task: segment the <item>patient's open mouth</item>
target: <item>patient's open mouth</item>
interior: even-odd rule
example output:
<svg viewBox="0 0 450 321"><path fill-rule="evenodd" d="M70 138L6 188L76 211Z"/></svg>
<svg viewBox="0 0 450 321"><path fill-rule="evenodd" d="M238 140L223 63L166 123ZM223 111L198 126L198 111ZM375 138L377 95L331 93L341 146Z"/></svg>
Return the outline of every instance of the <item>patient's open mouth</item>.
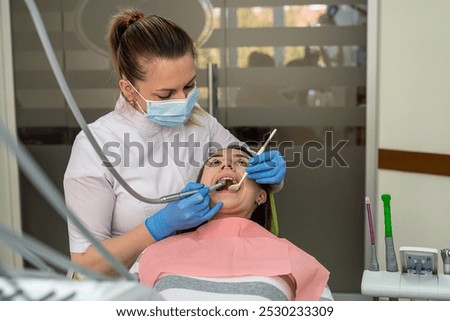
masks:
<svg viewBox="0 0 450 321"><path fill-rule="evenodd" d="M218 183L220 181L225 181L226 184L221 187L217 189L217 191L228 190L228 187L232 185L232 184L236 184L237 182L236 180L230 177L223 177L216 182Z"/></svg>

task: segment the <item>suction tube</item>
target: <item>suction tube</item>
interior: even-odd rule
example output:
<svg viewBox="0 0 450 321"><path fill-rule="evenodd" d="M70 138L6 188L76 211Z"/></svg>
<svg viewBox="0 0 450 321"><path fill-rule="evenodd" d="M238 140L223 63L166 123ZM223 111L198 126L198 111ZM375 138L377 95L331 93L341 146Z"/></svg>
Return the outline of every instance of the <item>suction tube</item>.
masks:
<svg viewBox="0 0 450 321"><path fill-rule="evenodd" d="M143 202L153 204L159 204L168 202L163 197L157 198L150 198L142 196L129 186L125 180L121 177L107 158L103 153L99 145L95 139L79 109L64 77L58 62L39 12L34 1L32 0L24 0L29 10L34 23L43 46L49 62L64 96L75 118L91 144L95 151L102 161L105 167L110 171L113 176L124 188L130 195Z"/></svg>

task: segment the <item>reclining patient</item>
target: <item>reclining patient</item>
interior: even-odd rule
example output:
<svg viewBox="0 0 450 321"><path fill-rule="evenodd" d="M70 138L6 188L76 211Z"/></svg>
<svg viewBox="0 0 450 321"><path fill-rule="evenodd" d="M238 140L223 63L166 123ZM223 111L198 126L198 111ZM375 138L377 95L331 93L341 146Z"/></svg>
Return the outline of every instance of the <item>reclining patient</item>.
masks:
<svg viewBox="0 0 450 321"><path fill-rule="evenodd" d="M251 153L240 146L216 151L206 162L200 174L200 182L208 186L215 184L222 179L227 179L227 185L219 190L210 192L212 206L220 202L224 203L221 210L208 222L198 227L195 231L178 234L151 245L142 254L139 264L139 277L142 283L155 288L167 300L273 300L277 301L290 300L334 300L327 286L329 273L317 260L290 242L271 233L272 215L268 194L269 186L259 185L254 180L246 179L237 192L228 191L228 186L239 181L244 174Z"/></svg>

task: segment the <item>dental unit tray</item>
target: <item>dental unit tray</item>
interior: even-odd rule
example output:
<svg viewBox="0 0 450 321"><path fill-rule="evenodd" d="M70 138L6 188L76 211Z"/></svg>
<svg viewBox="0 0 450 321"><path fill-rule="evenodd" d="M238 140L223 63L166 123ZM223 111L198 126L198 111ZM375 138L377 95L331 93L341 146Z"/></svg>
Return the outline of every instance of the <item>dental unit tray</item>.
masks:
<svg viewBox="0 0 450 321"><path fill-rule="evenodd" d="M450 300L450 275L439 274L437 275L417 275L399 272L377 271L373 271L365 270L363 274L361 285L361 293L366 296L377 298L397 298L415 300L427 300L446 301Z"/></svg>
<svg viewBox="0 0 450 321"><path fill-rule="evenodd" d="M438 250L430 248L416 247L400 247L399 251L401 266L401 270L397 272L381 271L374 271L364 270L361 286L361 294L377 298L383 297L388 298L397 298L417 300L450 300L450 275L438 274Z"/></svg>
<svg viewBox="0 0 450 321"><path fill-rule="evenodd" d="M402 273L414 274L423 275L437 275L438 250L436 249L416 247L400 247L399 251L401 259Z"/></svg>

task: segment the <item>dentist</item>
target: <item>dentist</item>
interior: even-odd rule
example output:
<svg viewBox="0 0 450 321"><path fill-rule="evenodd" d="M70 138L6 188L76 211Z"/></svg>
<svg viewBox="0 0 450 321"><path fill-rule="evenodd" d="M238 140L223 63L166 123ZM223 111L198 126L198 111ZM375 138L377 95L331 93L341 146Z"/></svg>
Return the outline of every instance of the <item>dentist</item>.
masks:
<svg viewBox="0 0 450 321"><path fill-rule="evenodd" d="M209 219L219 211L222 204L217 204L211 208L208 190L202 183L187 183L195 181L210 148L224 148L239 140L235 137L197 104L199 93L196 83L195 50L193 42L184 30L169 20L155 15L145 17L141 12L134 10L125 10L112 17L107 37L112 62L119 79L118 84L121 94L116 103L114 110L96 120L89 126L104 152L120 175L140 194L149 197L161 196L181 190L201 189L197 193L181 200L165 205L144 203L131 196L113 177L97 155L83 132L76 137L64 178L64 191L67 205L95 237L120 261L129 268L147 246L165 238L179 230L196 226ZM103 273L114 275L115 271L70 220L68 226L71 258L74 262ZM278 151L270 151L253 158L247 170L250 178L261 184L282 185L286 170L285 161Z"/></svg>

